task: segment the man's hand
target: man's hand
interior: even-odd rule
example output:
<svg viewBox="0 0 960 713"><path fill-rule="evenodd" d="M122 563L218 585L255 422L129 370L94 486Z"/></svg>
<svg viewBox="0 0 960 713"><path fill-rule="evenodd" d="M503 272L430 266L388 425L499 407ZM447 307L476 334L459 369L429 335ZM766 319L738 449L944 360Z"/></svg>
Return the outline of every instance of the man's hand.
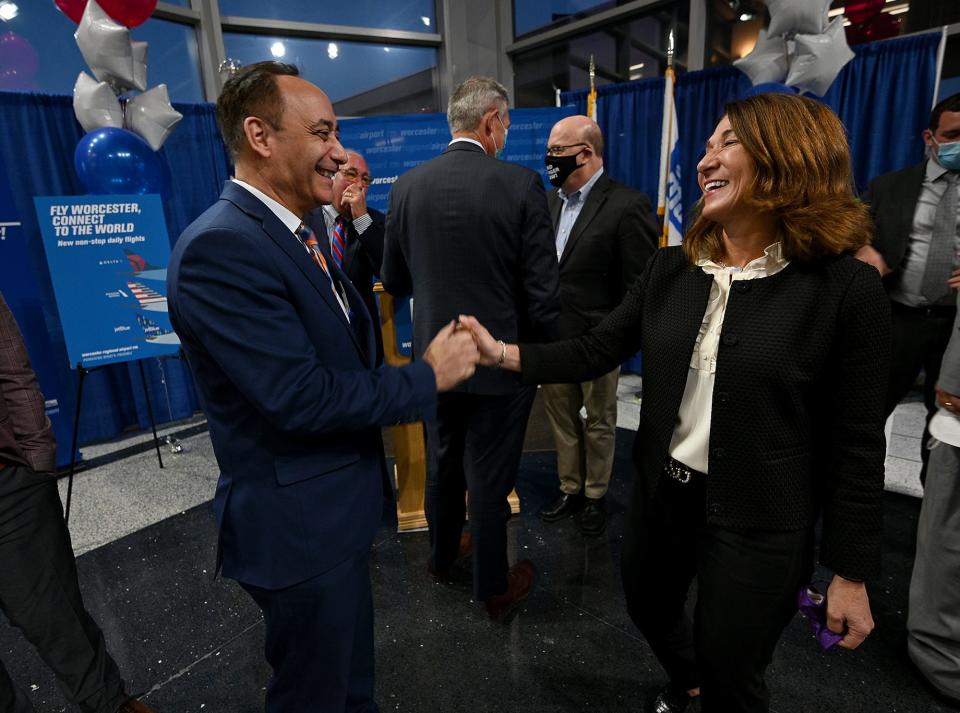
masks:
<svg viewBox="0 0 960 713"><path fill-rule="evenodd" d="M480 357L479 363L483 366L496 366L501 358L502 348L499 342L493 338L485 327L475 318L471 316L459 315L459 328L472 336L476 343Z"/></svg>
<svg viewBox="0 0 960 713"><path fill-rule="evenodd" d="M457 330L457 322L453 321L437 334L428 347L422 358L434 371L438 392L448 391L474 374L480 356L472 334L465 330Z"/></svg>
<svg viewBox="0 0 960 713"><path fill-rule="evenodd" d="M953 270L947 284L952 289L960 289L960 268Z"/></svg>
<svg viewBox="0 0 960 713"><path fill-rule="evenodd" d="M855 257L860 260L875 267L882 278L891 272L891 271L882 255L872 246L866 245L861 248L855 253Z"/></svg>
<svg viewBox="0 0 960 713"><path fill-rule="evenodd" d="M351 219L354 220L367 213L368 211L365 198L366 192L363 187L356 184L350 184L344 191L342 195L341 202L349 211L351 215Z"/></svg>
<svg viewBox="0 0 960 713"><path fill-rule="evenodd" d="M838 645L844 648L855 649L864 641L874 628L874 623L871 613L865 583L850 581L836 574L827 589L827 625L830 630L839 634L846 630L846 634Z"/></svg>

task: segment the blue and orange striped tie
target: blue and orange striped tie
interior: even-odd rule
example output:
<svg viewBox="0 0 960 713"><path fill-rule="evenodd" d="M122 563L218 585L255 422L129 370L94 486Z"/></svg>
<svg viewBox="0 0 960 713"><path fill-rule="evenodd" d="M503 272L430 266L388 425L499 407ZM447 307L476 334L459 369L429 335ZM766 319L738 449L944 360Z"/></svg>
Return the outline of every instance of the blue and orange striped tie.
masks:
<svg viewBox="0 0 960 713"><path fill-rule="evenodd" d="M343 268L343 257L345 253L346 233L347 233L346 220L343 216L338 215L335 221L334 229L331 244L331 253L338 267Z"/></svg>

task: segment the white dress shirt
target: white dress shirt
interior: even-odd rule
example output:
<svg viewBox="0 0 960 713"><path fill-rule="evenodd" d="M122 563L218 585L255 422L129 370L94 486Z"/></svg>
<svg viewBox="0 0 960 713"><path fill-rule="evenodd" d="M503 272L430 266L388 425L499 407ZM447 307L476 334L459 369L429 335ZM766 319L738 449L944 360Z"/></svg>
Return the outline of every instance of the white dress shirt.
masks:
<svg viewBox="0 0 960 713"><path fill-rule="evenodd" d="M277 201L253 186L236 178L232 178L233 181L248 191L266 205L291 232L301 244L309 256L312 252L303 242L298 233L303 224L303 220ZM336 287L331 275L329 275L333 292L348 321L350 321L350 310L346 295L341 294L341 290Z"/></svg>
<svg viewBox="0 0 960 713"><path fill-rule="evenodd" d="M723 323L733 281L758 279L775 275L790 263L782 257L781 244L777 242L767 247L762 256L750 262L741 269L722 266L703 256L696 264L714 278L706 308L691 359L686 384L669 450L671 457L695 471L708 473L709 464L708 457L713 395L717 360Z"/></svg>

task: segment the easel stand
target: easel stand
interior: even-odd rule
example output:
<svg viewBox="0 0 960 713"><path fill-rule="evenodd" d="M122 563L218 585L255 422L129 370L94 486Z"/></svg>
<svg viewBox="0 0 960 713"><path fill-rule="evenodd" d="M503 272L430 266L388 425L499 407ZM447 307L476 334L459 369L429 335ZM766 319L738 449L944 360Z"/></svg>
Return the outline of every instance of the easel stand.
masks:
<svg viewBox="0 0 960 713"><path fill-rule="evenodd" d="M84 381L87 375L103 367L96 367L89 369L78 363L76 367L79 375L77 389L75 413L71 444L71 456L68 480L66 503L64 513L65 522L69 523L72 495L73 483L77 459L78 438ZM142 360L137 360L141 381L143 388L157 456L160 469L164 468L154 416Z"/></svg>

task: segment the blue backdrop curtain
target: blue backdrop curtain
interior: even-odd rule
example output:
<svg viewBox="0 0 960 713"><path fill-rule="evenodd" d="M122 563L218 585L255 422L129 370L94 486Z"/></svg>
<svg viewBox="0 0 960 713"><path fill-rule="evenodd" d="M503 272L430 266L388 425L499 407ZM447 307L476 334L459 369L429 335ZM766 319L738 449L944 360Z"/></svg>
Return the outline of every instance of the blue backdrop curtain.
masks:
<svg viewBox="0 0 960 713"><path fill-rule="evenodd" d="M845 123L850 141L855 179L860 190L876 175L907 166L923 158L922 130L926 127L935 91L937 53L941 37L939 32L853 47L856 57L846 65L823 99ZM658 188L659 146L662 117L663 78L656 78L598 87L597 112L606 139L605 162L612 177L647 193L655 201ZM682 192L684 211L688 215L699 195L696 179L696 165L726 103L746 95L752 86L746 76L731 66L679 75L675 86L681 149ZM562 102L574 104L582 114L586 112L587 89L562 94Z"/></svg>
<svg viewBox="0 0 960 713"><path fill-rule="evenodd" d="M77 373L69 368L64 341L33 204L33 196L80 195L86 193L73 168L74 150L83 133L73 114L71 97L0 92L0 111L5 129L0 134L0 166L10 182L14 201L27 240L28 266L36 280L36 290L30 295L6 295L8 302L39 301L33 312L42 313L46 326L45 343L27 343L31 353L52 352L58 370L61 411L74 416ZM171 244L190 222L215 201L230 170L216 124L213 105L175 105L185 117L161 150L161 157L170 169L171 186L163 198ZM131 428L143 429L150 425L137 365L128 363L103 368L89 374L85 382L79 437L81 444L109 438ZM152 360L144 361L151 401L158 423L187 417L200 408L186 363L176 359ZM60 462L69 457L68 448L61 444Z"/></svg>

